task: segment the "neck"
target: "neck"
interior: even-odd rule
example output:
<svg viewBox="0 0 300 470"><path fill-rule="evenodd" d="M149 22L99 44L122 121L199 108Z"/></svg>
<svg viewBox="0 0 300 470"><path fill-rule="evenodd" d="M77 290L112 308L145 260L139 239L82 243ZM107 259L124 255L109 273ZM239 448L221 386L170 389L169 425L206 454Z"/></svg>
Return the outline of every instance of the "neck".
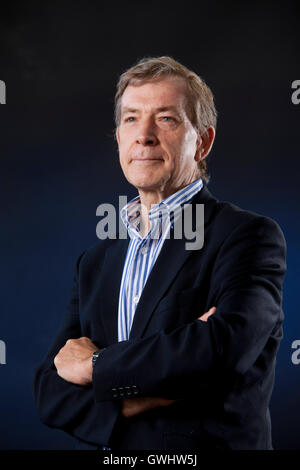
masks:
<svg viewBox="0 0 300 470"><path fill-rule="evenodd" d="M145 191L141 189L138 189L141 203L141 236L145 236L150 229L149 212L151 209L152 205L157 204L171 195L182 189L192 182L189 182L178 187L170 189L164 188L164 191L157 190L149 191Z"/></svg>
<svg viewBox="0 0 300 470"><path fill-rule="evenodd" d="M173 193L168 194L154 191L150 192L141 190L139 190L139 194L141 203L141 236L145 236L150 229L149 212L152 206L153 205L158 203Z"/></svg>

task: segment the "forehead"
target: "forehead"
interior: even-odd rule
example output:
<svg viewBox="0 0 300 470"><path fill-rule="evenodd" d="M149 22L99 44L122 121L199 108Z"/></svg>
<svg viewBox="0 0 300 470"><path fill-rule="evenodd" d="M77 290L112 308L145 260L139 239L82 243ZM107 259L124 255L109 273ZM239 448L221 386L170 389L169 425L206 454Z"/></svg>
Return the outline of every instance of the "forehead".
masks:
<svg viewBox="0 0 300 470"><path fill-rule="evenodd" d="M179 110L185 111L188 98L187 86L183 78L179 77L166 77L166 78L128 85L123 94L121 101L121 110L126 110L126 108L133 108L137 109L141 108L145 108L145 110L149 110L160 107L175 107Z"/></svg>

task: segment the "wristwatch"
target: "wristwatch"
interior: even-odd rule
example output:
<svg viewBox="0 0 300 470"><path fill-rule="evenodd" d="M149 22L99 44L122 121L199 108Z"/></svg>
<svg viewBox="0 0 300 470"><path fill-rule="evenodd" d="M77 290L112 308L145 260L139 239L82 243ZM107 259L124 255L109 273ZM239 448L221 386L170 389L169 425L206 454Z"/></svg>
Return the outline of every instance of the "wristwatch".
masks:
<svg viewBox="0 0 300 470"><path fill-rule="evenodd" d="M95 364L97 359L102 351L103 351L107 348L101 348L103 349L96 350L92 355L92 362L93 368Z"/></svg>

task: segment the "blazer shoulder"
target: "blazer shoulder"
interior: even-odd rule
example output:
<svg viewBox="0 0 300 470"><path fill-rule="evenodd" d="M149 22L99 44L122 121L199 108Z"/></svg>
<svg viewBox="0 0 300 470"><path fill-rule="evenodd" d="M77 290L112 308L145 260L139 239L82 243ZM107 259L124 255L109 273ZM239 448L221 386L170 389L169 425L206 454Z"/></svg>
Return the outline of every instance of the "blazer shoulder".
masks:
<svg viewBox="0 0 300 470"><path fill-rule="evenodd" d="M208 190L205 191L211 196L207 200L207 202L214 206L212 212L211 222L215 230L223 234L225 238L234 232L245 231L253 231L260 232L274 236L284 245L286 245L285 237L281 228L277 221L268 216L260 214L254 211L244 209L232 202L219 200L210 194Z"/></svg>
<svg viewBox="0 0 300 470"><path fill-rule="evenodd" d="M254 211L243 209L237 205L226 201L221 202L223 210L223 215L228 219L229 219L237 225L252 224L268 227L278 232L283 232L277 221L270 217L266 215L260 214Z"/></svg>
<svg viewBox="0 0 300 470"><path fill-rule="evenodd" d="M82 267L88 268L92 268L93 266L97 267L101 266L106 254L107 250L112 247L117 247L115 246L119 245L123 248L127 240L114 239L110 239L108 238L104 240L99 240L89 247L84 250L78 257L76 261L76 266L77 270L84 268Z"/></svg>

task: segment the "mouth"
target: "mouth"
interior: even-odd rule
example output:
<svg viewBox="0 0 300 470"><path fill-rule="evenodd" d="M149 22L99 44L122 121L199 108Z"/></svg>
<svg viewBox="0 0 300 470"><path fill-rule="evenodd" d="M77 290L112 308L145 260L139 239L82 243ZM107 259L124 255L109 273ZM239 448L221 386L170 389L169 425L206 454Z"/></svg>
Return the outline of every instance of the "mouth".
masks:
<svg viewBox="0 0 300 470"><path fill-rule="evenodd" d="M143 162L148 162L159 161L163 161L163 159L161 158L156 158L149 157L145 158L133 158L132 161Z"/></svg>

